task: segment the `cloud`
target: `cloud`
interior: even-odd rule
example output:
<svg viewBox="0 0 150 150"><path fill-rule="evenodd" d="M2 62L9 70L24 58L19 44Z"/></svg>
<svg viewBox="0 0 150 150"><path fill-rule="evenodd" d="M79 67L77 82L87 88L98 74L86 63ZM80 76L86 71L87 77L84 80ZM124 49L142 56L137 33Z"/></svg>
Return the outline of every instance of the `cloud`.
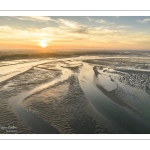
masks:
<svg viewBox="0 0 150 150"><path fill-rule="evenodd" d="M117 26L117 28L132 28L134 26L127 26L121 25L123 26Z"/></svg>
<svg viewBox="0 0 150 150"><path fill-rule="evenodd" d="M85 17L90 21L95 20L88 17Z"/></svg>
<svg viewBox="0 0 150 150"><path fill-rule="evenodd" d="M93 21L97 23L109 25L115 24L112 22L108 22L107 20L101 19L91 19L90 17L86 17L89 21Z"/></svg>
<svg viewBox="0 0 150 150"><path fill-rule="evenodd" d="M72 28L80 28L80 25L76 22L64 19L58 19L59 23L67 27Z"/></svg>
<svg viewBox="0 0 150 150"><path fill-rule="evenodd" d="M85 27L85 25L82 25L74 21L67 20L65 19L58 19L58 22L62 25L66 27L68 27L74 29L82 29L80 28Z"/></svg>
<svg viewBox="0 0 150 150"><path fill-rule="evenodd" d="M86 17L89 21L93 21L99 23L107 23L107 21L102 19L91 19L90 17Z"/></svg>
<svg viewBox="0 0 150 150"><path fill-rule="evenodd" d="M150 22L150 18L147 19L139 20L136 21L140 23L145 23L145 24L149 22Z"/></svg>
<svg viewBox="0 0 150 150"><path fill-rule="evenodd" d="M3 31L1 32L9 30L12 28L10 26L6 25L4 26L0 26L0 31Z"/></svg>
<svg viewBox="0 0 150 150"><path fill-rule="evenodd" d="M20 16L16 16L12 17L20 20L27 20L37 22L43 22L52 21L57 22L57 21L49 17L45 16L22 16L24 17Z"/></svg>
<svg viewBox="0 0 150 150"><path fill-rule="evenodd" d="M58 20L59 28L64 30L68 33L77 33L82 34L85 33L83 34L87 33L87 31L88 27L86 25L80 24L77 22L65 19L58 19L57 22Z"/></svg>
<svg viewBox="0 0 150 150"><path fill-rule="evenodd" d="M111 46L111 43L124 44L129 45L127 44L139 45L139 43L147 43L150 38L150 37L149 33L138 33L134 31L129 31L128 28L132 28L132 26L125 26L123 25L115 27L113 26L108 26L104 23L102 23L103 25L98 27L88 26L84 25L74 21L65 19L56 19L58 26L52 26L54 27L49 26L44 28L33 27L24 29L25 28L18 28L10 26L0 26L0 43L5 43L6 45L17 44L19 43L20 45L25 43L29 45L32 45L37 46L42 39L46 40L48 44L56 45L56 44L60 46L64 44L64 45L68 46L70 43L70 46L81 43L83 44L82 46L90 45L90 44L98 47L102 42L104 45L104 47L108 45Z"/></svg>
<svg viewBox="0 0 150 150"><path fill-rule="evenodd" d="M106 24L108 22L106 20L100 19L99 20L95 20L95 22L100 23L101 23L104 24L102 23Z"/></svg>

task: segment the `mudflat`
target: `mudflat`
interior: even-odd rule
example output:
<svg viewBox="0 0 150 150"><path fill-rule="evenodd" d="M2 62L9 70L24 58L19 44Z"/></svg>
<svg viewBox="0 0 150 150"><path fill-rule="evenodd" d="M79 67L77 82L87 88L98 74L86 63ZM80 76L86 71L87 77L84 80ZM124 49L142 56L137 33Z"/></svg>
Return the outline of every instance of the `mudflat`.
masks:
<svg viewBox="0 0 150 150"><path fill-rule="evenodd" d="M145 56L134 56L134 61L131 56L126 54L125 56L105 56L100 55L68 57L64 58L39 59L29 60L12 60L11 63L6 61L5 62L0 64L0 68L4 70L0 75L0 133L5 133L16 134L20 133L51 134L108 134L120 134L128 133L139 134L143 133L146 134L150 133L150 109L149 111L150 103L150 71L149 73L150 65L149 58Z"/></svg>

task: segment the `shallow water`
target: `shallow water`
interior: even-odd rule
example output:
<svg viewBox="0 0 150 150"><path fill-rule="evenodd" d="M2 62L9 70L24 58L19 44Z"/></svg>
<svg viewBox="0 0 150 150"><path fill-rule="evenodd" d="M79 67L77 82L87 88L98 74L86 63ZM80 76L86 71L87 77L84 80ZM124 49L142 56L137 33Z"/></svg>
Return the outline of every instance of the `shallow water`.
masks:
<svg viewBox="0 0 150 150"><path fill-rule="evenodd" d="M26 110L22 107L21 108L21 103L23 99L25 99L28 95L29 97L29 94L25 92L26 93L20 93L22 94L16 97L15 96L14 105L13 107L15 112L23 123L24 123L27 128L31 129L34 133L41 134L49 134L47 133L54 134L58 134L59 132L59 131L49 124L47 123L42 119L35 114Z"/></svg>
<svg viewBox="0 0 150 150"><path fill-rule="evenodd" d="M111 97L108 97L108 95L106 95L96 86L100 81L98 77L96 77L93 71L93 66L87 65L89 64L84 63L83 67L80 73L79 78L80 84L86 96L89 101L100 114L104 116L113 127L118 129L121 133L150 133L150 126L149 122L148 122L142 118L140 116L130 109L125 107L125 108L112 101ZM105 84L106 87L109 86L109 82L101 82L104 84L105 83L106 85ZM101 87L105 89L105 88L102 84ZM98 78L98 79L95 80L95 78ZM116 84L118 83L113 82Z"/></svg>

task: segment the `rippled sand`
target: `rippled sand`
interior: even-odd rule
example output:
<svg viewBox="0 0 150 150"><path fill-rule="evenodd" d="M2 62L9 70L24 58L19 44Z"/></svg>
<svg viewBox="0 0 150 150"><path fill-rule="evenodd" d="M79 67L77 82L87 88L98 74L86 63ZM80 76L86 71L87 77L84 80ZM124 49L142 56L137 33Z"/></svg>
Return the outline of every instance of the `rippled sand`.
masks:
<svg viewBox="0 0 150 150"><path fill-rule="evenodd" d="M96 121L93 117L88 114L89 109L87 109L88 105L89 105L79 84L77 76L73 75L68 79L68 80L61 83L55 85L49 88L31 96L24 100L22 105L26 110L31 111L32 111L38 115L47 122L49 123L62 133L81 133L79 134L88 133L108 133L107 129L106 129Z"/></svg>
<svg viewBox="0 0 150 150"><path fill-rule="evenodd" d="M6 127L13 126L17 127L17 130L11 132L5 131L7 130L0 129L0 133L33 133L30 129L25 126L20 119L15 113L13 109L13 105L11 99L19 94L24 91L30 90L34 88L42 83L49 81L62 74L58 71L50 71L52 72L46 71L41 71L34 68L31 68L31 69L10 79L0 83L0 104L1 102L0 109L0 127Z"/></svg>
<svg viewBox="0 0 150 150"><path fill-rule="evenodd" d="M0 82L0 133L70 133L81 134L114 133L150 133L150 109L149 111L150 103L150 74L149 70L150 64L149 60L143 58L139 59L123 58L98 58L94 59L94 57L83 57L81 58L74 58L58 60L42 63L32 66L27 70L13 76L4 81ZM8 130L4 129L4 127L14 127L18 129ZM16 62L10 62L15 65ZM40 127L43 126L44 130Z"/></svg>

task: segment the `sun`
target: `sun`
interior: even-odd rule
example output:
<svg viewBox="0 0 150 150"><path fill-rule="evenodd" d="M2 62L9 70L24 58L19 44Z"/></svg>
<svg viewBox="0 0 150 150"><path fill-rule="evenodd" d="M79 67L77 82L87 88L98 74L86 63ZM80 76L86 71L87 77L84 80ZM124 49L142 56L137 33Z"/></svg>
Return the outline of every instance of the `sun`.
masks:
<svg viewBox="0 0 150 150"><path fill-rule="evenodd" d="M47 47L47 44L45 40L41 40L39 44L39 45L43 48Z"/></svg>

